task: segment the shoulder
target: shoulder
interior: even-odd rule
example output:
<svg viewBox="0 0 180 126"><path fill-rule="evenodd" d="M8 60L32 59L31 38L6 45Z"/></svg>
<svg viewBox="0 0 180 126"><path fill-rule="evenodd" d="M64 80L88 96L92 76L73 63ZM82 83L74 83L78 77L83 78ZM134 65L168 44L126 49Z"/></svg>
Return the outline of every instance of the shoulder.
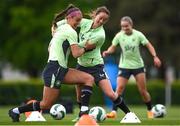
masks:
<svg viewBox="0 0 180 126"><path fill-rule="evenodd" d="M133 33L139 36L143 36L141 35L145 36L144 35L142 32L135 29L133 29Z"/></svg>
<svg viewBox="0 0 180 126"><path fill-rule="evenodd" d="M120 32L116 33L115 37L119 37L124 34L123 33L122 31L118 31Z"/></svg>
<svg viewBox="0 0 180 126"><path fill-rule="evenodd" d="M103 26L101 26L98 31L98 33L103 34L101 35L105 35L105 31Z"/></svg>
<svg viewBox="0 0 180 126"><path fill-rule="evenodd" d="M93 21L90 19L84 18L80 21L83 23L87 23Z"/></svg>
<svg viewBox="0 0 180 126"><path fill-rule="evenodd" d="M90 19L83 18L80 23L80 26L88 24L94 22Z"/></svg>
<svg viewBox="0 0 180 126"><path fill-rule="evenodd" d="M72 35L74 36L75 35L76 37L77 33L69 24L64 24L65 25L61 25L59 28L58 26L58 31L60 29L61 34L67 34L65 35L71 36L69 35L73 36ZM62 32L63 32L64 33L62 33Z"/></svg>
<svg viewBox="0 0 180 126"><path fill-rule="evenodd" d="M101 38L105 38L105 31L103 27L100 27L102 28L98 28L100 29L95 33L97 37Z"/></svg>
<svg viewBox="0 0 180 126"><path fill-rule="evenodd" d="M66 29L64 30L67 30L69 32L76 33L75 29L72 28L69 24L65 24L64 26Z"/></svg>
<svg viewBox="0 0 180 126"><path fill-rule="evenodd" d="M61 20L56 23L58 27L67 23L67 21L68 20L64 19L62 20Z"/></svg>

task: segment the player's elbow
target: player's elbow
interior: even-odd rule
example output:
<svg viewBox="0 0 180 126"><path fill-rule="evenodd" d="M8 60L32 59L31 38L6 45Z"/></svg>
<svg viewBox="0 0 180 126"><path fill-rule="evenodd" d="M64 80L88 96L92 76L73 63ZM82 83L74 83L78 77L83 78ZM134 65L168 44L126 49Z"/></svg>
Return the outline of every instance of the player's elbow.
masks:
<svg viewBox="0 0 180 126"><path fill-rule="evenodd" d="M80 56L76 54L72 54L74 58L78 58Z"/></svg>

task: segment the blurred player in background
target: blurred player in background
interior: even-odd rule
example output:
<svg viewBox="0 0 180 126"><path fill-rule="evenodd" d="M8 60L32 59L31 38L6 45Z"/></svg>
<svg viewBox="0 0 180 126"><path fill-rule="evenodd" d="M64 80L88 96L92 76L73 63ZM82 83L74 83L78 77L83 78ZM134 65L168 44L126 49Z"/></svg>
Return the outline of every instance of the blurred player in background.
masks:
<svg viewBox="0 0 180 126"><path fill-rule="evenodd" d="M122 17L120 22L121 28L121 32L117 33L112 42L112 44L107 50L102 53L104 57L115 52L117 45L119 45L122 51L119 64L119 71L117 80L117 84L116 93L120 96L121 96L129 79L129 78L132 74L135 78L138 88L139 91L147 107L147 114L148 118L153 118L153 114L151 110L152 108L151 97L146 87L146 80L144 64L142 58L140 54L139 47L141 45L147 47L153 58L154 64L157 68L161 66L161 62L157 55L155 50L153 46L141 32L134 29L133 28L133 23L132 19L128 16L124 16L126 17ZM118 106L114 105L112 112L107 114L107 117L112 118L116 116L117 107Z"/></svg>

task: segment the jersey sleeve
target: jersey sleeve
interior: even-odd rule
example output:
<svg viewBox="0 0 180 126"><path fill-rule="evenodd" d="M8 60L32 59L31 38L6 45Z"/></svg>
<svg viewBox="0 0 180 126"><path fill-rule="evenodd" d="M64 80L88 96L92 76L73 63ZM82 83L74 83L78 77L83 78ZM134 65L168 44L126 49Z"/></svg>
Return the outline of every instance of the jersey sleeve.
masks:
<svg viewBox="0 0 180 126"><path fill-rule="evenodd" d="M114 38L113 37L112 44L113 46L117 46L119 43L119 38L120 36L118 32Z"/></svg>
<svg viewBox="0 0 180 126"><path fill-rule="evenodd" d="M77 44L78 44L77 36L78 38L76 31L74 30L68 30L67 35L67 40L68 40L70 45Z"/></svg>
<svg viewBox="0 0 180 126"><path fill-rule="evenodd" d="M149 41L148 40L143 33L140 32L139 36L140 42L142 45L146 45Z"/></svg>
<svg viewBox="0 0 180 126"><path fill-rule="evenodd" d="M93 36L88 39L88 40L91 44L95 44L99 42L97 41L104 41L105 40L105 36L101 35L96 35L98 36Z"/></svg>
<svg viewBox="0 0 180 126"><path fill-rule="evenodd" d="M83 18L80 23L78 27L80 27L85 24L86 24L87 21L88 23L89 19Z"/></svg>
<svg viewBox="0 0 180 126"><path fill-rule="evenodd" d="M93 36L87 39L86 39L83 41L77 44L81 47L84 47L86 42L88 41L90 44L95 44L95 45L100 41L104 41L105 40L105 36L101 35L96 35L98 36Z"/></svg>

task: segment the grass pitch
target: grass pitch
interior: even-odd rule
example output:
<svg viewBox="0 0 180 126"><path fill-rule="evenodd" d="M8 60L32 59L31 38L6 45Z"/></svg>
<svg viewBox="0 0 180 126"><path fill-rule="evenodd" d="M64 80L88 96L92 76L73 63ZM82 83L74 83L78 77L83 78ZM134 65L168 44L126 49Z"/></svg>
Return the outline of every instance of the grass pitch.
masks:
<svg viewBox="0 0 180 126"><path fill-rule="evenodd" d="M139 124L121 124L120 121L124 116L124 115L120 109L118 112L118 117L115 119L107 119L103 122L98 124L101 126L105 126L119 125L123 126L128 125L128 126L141 125L151 125L155 126L164 125L168 126L173 125L180 126L180 106L175 106L167 108L167 114L164 118L148 119L147 120L146 114L146 110L145 106L130 106L131 111L132 111L138 116L141 121L141 123ZM22 114L20 120L22 121L18 123L12 123L10 118L8 116L8 110L13 107L11 106L0 106L0 125L19 125L24 126L31 125L35 126L36 125L55 125L62 126L60 125L68 126L72 126L76 123L73 123L71 120L75 118L78 114L78 108L74 109L74 113L72 114L67 114L63 120L54 120L49 114L45 114L43 115L47 121L45 122L24 122L25 118L24 114ZM110 111L106 109L107 113L108 112Z"/></svg>

